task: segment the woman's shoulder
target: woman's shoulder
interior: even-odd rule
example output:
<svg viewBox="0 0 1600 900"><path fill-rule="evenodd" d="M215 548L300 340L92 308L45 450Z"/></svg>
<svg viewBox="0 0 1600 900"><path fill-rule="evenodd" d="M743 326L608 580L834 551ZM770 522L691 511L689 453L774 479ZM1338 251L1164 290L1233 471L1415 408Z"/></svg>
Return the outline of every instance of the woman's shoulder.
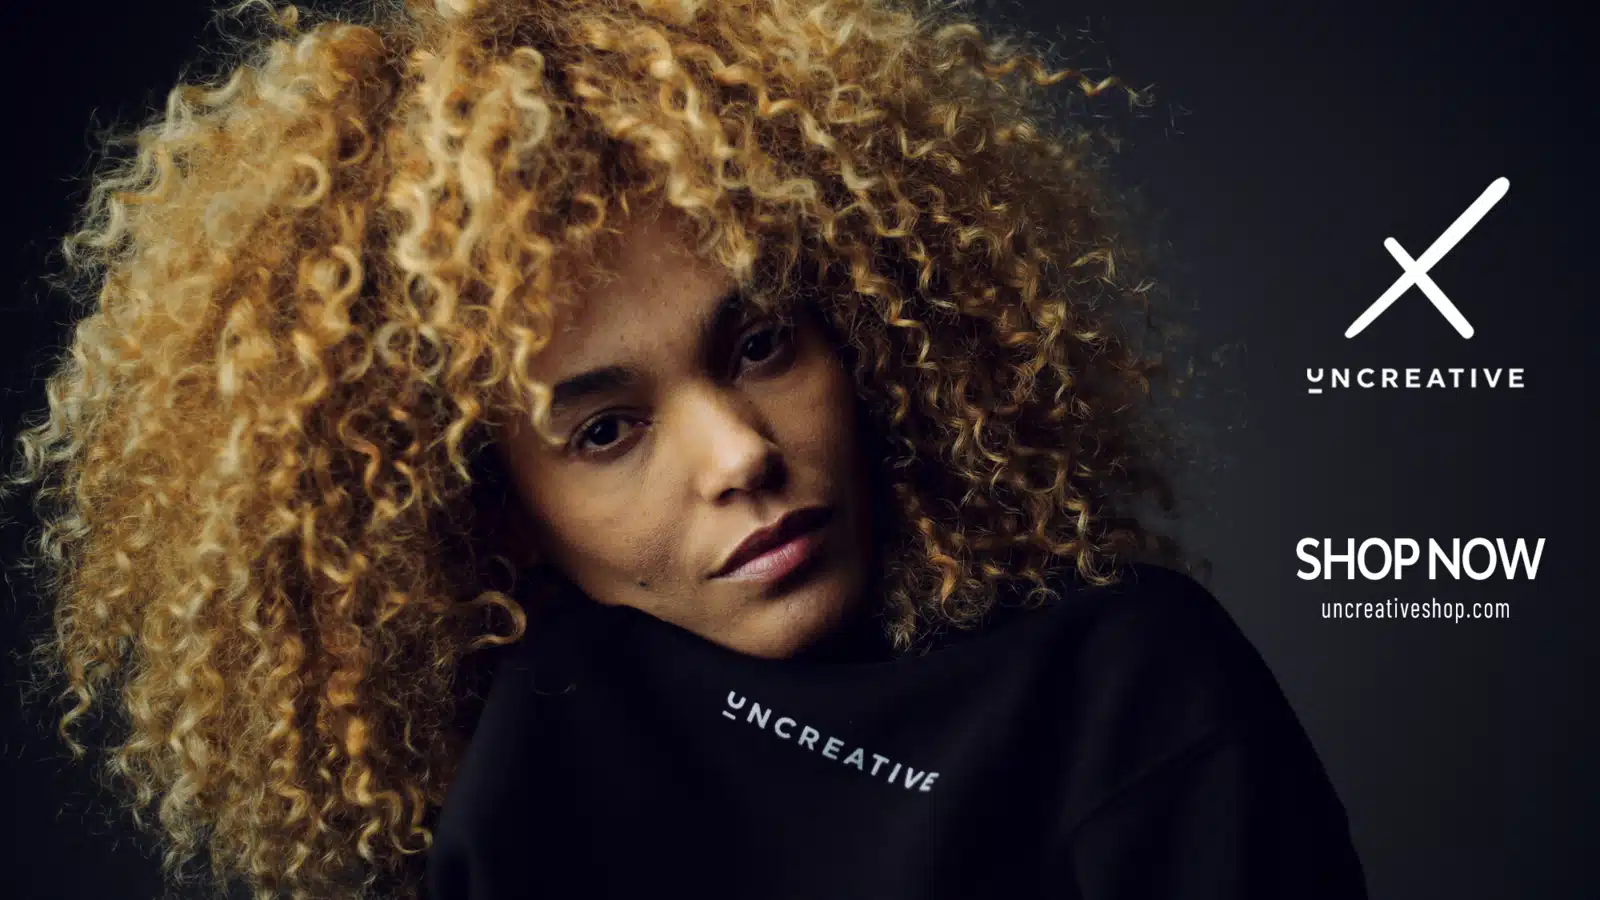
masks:
<svg viewBox="0 0 1600 900"><path fill-rule="evenodd" d="M1067 582L1063 595L1074 597L1103 639L1121 639L1171 650L1175 643L1188 650L1237 650L1243 635L1225 606L1194 575L1162 565L1134 562L1117 570L1117 578L1108 585L1092 585L1076 578Z"/></svg>
<svg viewBox="0 0 1600 900"><path fill-rule="evenodd" d="M1081 703L1104 714L1126 708L1129 716L1148 724L1163 717L1172 733L1199 736L1221 729L1237 730L1260 727L1266 716L1282 716L1289 709L1274 675L1257 648L1210 589L1189 573L1161 565L1138 563L1122 566L1113 584L1097 586L1069 574L1058 577L1064 619L1054 660L1068 687L1079 694Z"/></svg>
<svg viewBox="0 0 1600 900"><path fill-rule="evenodd" d="M1075 619L1082 631L1099 642L1119 645L1130 651L1175 653L1199 663L1215 652L1238 652L1241 640L1248 644L1230 613L1207 586L1186 572L1153 563L1128 563L1115 570L1112 582L1097 586L1071 571L1056 572L1047 581L1059 596L1069 618Z"/></svg>
<svg viewBox="0 0 1600 900"><path fill-rule="evenodd" d="M1047 572L1043 582L1053 596L1041 605L1060 617L1067 630L1102 641L1129 645L1129 649L1171 649L1169 642L1178 642L1188 649L1199 640L1233 642L1239 637L1233 618L1208 587L1189 573L1155 563L1127 562L1113 569L1109 583L1095 584L1068 566ZM1009 602L1026 615L1034 606L1016 598L1028 593L1031 583L1015 590Z"/></svg>

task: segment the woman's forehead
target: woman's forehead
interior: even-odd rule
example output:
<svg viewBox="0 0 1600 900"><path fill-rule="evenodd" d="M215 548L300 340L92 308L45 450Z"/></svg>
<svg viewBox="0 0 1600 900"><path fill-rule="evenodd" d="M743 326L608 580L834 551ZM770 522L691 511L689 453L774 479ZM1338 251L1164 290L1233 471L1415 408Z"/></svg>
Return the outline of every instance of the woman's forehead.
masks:
<svg viewBox="0 0 1600 900"><path fill-rule="evenodd" d="M669 355L675 360L707 350L724 328L733 327L752 314L785 313L790 310L778 287L753 277L741 279L716 260L703 257L693 251L692 230L678 212L639 216L623 225L588 259L569 258L554 290L549 342L528 361L528 376L548 384L593 368L637 362L646 366L651 358Z"/></svg>
<svg viewBox="0 0 1600 900"><path fill-rule="evenodd" d="M614 355L620 352L643 353L655 345L698 334L708 322L729 311L726 307L742 305L743 293L730 273L681 249L664 246L658 235L624 245L608 271L568 290L555 312L551 340L532 363L535 371L548 376L552 370L593 357Z"/></svg>

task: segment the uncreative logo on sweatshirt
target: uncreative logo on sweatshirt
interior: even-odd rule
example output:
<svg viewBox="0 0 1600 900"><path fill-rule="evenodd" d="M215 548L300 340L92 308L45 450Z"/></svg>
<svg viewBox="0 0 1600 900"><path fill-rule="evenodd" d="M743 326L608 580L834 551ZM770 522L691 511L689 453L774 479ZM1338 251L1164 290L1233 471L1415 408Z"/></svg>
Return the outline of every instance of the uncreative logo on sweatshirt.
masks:
<svg viewBox="0 0 1600 900"><path fill-rule="evenodd" d="M782 715L773 718L773 709L729 690L721 715L731 720L745 722L842 765L853 767L865 775L882 780L906 790L929 792L939 776L939 772L920 770L857 745L842 757L840 752L851 745L837 737L825 734L810 725L805 725L788 716Z"/></svg>

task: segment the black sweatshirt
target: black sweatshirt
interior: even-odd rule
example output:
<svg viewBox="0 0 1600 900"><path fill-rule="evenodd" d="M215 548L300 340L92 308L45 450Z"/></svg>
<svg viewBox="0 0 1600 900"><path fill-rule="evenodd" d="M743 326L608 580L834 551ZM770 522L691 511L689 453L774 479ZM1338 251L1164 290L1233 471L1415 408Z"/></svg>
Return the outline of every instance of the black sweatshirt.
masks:
<svg viewBox="0 0 1600 900"><path fill-rule="evenodd" d="M832 641L833 652L774 661L741 654L638 610L579 601L534 629L501 660L476 730L442 809L426 868L430 900L667 896L828 900L967 900L971 898L1299 898L1365 898L1365 886L1346 816L1304 731L1260 656L1205 587L1170 569L1138 564L1111 588L1092 588L1067 572L1051 575L1061 601L1008 613L921 656L840 659L840 649L878 633L871 619Z"/></svg>

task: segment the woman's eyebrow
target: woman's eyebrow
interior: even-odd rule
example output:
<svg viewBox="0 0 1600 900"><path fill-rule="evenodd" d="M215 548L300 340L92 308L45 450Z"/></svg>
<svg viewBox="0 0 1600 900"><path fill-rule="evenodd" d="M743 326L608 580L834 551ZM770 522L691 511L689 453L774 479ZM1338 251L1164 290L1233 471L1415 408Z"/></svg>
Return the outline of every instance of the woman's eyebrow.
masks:
<svg viewBox="0 0 1600 900"><path fill-rule="evenodd" d="M638 384L643 378L637 370L624 365L608 365L580 373L562 380L552 390L549 414L552 419L570 411L587 399L598 395L625 390ZM736 285L721 297L714 307L700 316L696 325L697 344L707 355L711 353L721 332L744 314L748 296L743 285Z"/></svg>
<svg viewBox="0 0 1600 900"><path fill-rule="evenodd" d="M635 369L613 365L590 370L563 380L553 388L549 411L550 418L554 419L570 411L587 399L597 395L621 391L638 383L639 376Z"/></svg>

